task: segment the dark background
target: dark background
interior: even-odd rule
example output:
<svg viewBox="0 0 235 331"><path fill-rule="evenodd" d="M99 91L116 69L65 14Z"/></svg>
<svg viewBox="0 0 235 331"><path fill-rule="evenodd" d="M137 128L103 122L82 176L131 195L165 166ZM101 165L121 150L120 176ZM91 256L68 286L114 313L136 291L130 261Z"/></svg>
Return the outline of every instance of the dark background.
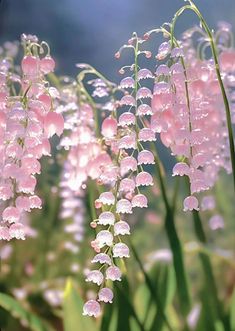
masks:
<svg viewBox="0 0 235 331"><path fill-rule="evenodd" d="M50 43L53 55L57 61L57 69L60 73L75 74L76 70L74 64L78 62L88 62L107 75L111 79L117 79L117 70L120 65L114 58L114 54L129 37L133 31L137 31L140 35L146 31L158 26L164 22L170 21L175 11L184 4L184 0L2 0L0 7L0 42L18 39L23 32L34 34ZM211 27L215 27L218 20L229 21L235 28L235 0L195 0ZM177 26L178 33L196 23L195 15L187 13L181 18Z"/></svg>

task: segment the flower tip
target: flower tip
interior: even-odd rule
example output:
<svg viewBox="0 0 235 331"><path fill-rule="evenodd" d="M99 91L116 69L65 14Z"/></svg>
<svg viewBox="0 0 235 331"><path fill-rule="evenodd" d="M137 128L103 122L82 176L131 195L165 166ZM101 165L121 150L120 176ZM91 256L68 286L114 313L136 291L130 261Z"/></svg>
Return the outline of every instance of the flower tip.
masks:
<svg viewBox="0 0 235 331"><path fill-rule="evenodd" d="M118 59L119 59L121 55L119 51L115 53L115 58Z"/></svg>
<svg viewBox="0 0 235 331"><path fill-rule="evenodd" d="M150 36L150 34L149 33L145 33L143 37L144 40L148 40Z"/></svg>

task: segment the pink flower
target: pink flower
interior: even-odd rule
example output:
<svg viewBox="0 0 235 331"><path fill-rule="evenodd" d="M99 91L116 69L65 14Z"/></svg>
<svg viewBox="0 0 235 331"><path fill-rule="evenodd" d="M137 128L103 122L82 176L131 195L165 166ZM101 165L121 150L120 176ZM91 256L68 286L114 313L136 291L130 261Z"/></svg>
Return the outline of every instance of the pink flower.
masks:
<svg viewBox="0 0 235 331"><path fill-rule="evenodd" d="M155 163L154 159L154 155L152 154L153 153L147 150L142 150L144 151L139 152L138 157L138 164L140 165L145 164L143 165L149 164L153 164Z"/></svg>
<svg viewBox="0 0 235 331"><path fill-rule="evenodd" d="M120 168L121 174L122 176L126 174L127 172L131 170L132 171L136 171L137 169L137 162L135 158L131 156L126 156L128 157L123 158L120 163Z"/></svg>
<svg viewBox="0 0 235 331"><path fill-rule="evenodd" d="M5 240L9 241L11 238L11 236L9 232L9 228L5 226L0 226L0 240Z"/></svg>
<svg viewBox="0 0 235 331"><path fill-rule="evenodd" d="M55 61L49 56L47 56L43 58L40 61L40 70L44 73L42 74L47 74L54 71L55 65Z"/></svg>
<svg viewBox="0 0 235 331"><path fill-rule="evenodd" d="M104 280L103 274L98 270L93 270L89 272L86 278L86 282L92 282L98 285L99 287L103 282L103 278Z"/></svg>
<svg viewBox="0 0 235 331"><path fill-rule="evenodd" d="M131 214L132 212L132 206L130 201L126 199L121 199L117 202L116 207L116 212L119 213L124 213Z"/></svg>
<svg viewBox="0 0 235 331"><path fill-rule="evenodd" d="M97 245L98 243L99 248L102 248L107 245L107 246L111 246L113 243L113 237L112 233L107 230L101 230L101 231L97 233L96 240Z"/></svg>
<svg viewBox="0 0 235 331"><path fill-rule="evenodd" d="M126 258L130 257L129 254L129 249L127 245L123 243L118 243L113 246L113 257L116 258L121 258L126 257Z"/></svg>
<svg viewBox="0 0 235 331"><path fill-rule="evenodd" d="M103 121L101 131L102 135L106 138L113 138L117 133L117 123L116 119L112 118L113 117L108 117Z"/></svg>
<svg viewBox="0 0 235 331"><path fill-rule="evenodd" d="M108 211L106 212L102 212L99 217L98 222L98 224L103 225L113 225L115 221L115 217L113 213Z"/></svg>
<svg viewBox="0 0 235 331"><path fill-rule="evenodd" d="M51 137L55 134L57 134L59 136L63 133L64 127L64 120L62 115L55 112L51 112L51 110L46 116L44 120L44 130L47 137Z"/></svg>
<svg viewBox="0 0 235 331"><path fill-rule="evenodd" d="M149 105L145 104L142 104L138 106L136 114L139 116L141 116L152 115L153 113L152 109Z"/></svg>
<svg viewBox="0 0 235 331"><path fill-rule="evenodd" d="M115 198L112 192L105 192L101 193L99 197L99 201L103 204L109 205L113 205L115 202Z"/></svg>
<svg viewBox="0 0 235 331"><path fill-rule="evenodd" d="M199 209L199 204L197 198L193 196L188 196L190 197L185 198L184 203L184 211L200 210Z"/></svg>
<svg viewBox="0 0 235 331"><path fill-rule="evenodd" d="M135 190L135 181L133 179L129 178L125 178L120 181L119 191L122 192L134 192Z"/></svg>
<svg viewBox="0 0 235 331"><path fill-rule="evenodd" d="M111 265L111 258L106 254L104 253L100 253L98 254L92 259L91 263L98 263Z"/></svg>
<svg viewBox="0 0 235 331"><path fill-rule="evenodd" d="M106 278L107 280L116 281L121 281L121 274L122 276L120 269L118 267L114 266L111 266L107 268L106 273Z"/></svg>
<svg viewBox="0 0 235 331"><path fill-rule="evenodd" d="M15 207L11 206L4 209L4 210L2 214L2 218L4 222L14 223L15 222L19 221L20 217L20 211Z"/></svg>
<svg viewBox="0 0 235 331"><path fill-rule="evenodd" d="M153 184L153 180L152 176L147 172L143 171L139 173L136 177L136 185L137 187L142 186L152 186Z"/></svg>
<svg viewBox="0 0 235 331"><path fill-rule="evenodd" d="M83 307L83 315L85 315L97 317L101 314L101 309L100 305L97 301L93 300L90 300L86 302Z"/></svg>
<svg viewBox="0 0 235 331"><path fill-rule="evenodd" d="M182 162L178 162L177 165L176 163L173 169L173 173L172 176L180 175L179 176L189 175L190 168L189 167L186 163Z"/></svg>
<svg viewBox="0 0 235 331"><path fill-rule="evenodd" d="M38 74L39 66L39 59L37 57L33 56L29 55L31 56L25 56L22 61L21 64L22 70L25 75L30 76L36 76Z"/></svg>
<svg viewBox="0 0 235 331"><path fill-rule="evenodd" d="M107 288L103 288L99 291L98 296L98 300L106 303L112 303L113 297L113 293L111 289Z"/></svg>
<svg viewBox="0 0 235 331"><path fill-rule="evenodd" d="M15 223L11 225L9 229L9 234L11 238L22 239L20 240L25 240L25 226L23 224L19 223Z"/></svg>
<svg viewBox="0 0 235 331"><path fill-rule="evenodd" d="M152 130L148 128L144 128L140 130L138 136L138 140L141 141L145 142L150 141L156 141L155 132Z"/></svg>
<svg viewBox="0 0 235 331"><path fill-rule="evenodd" d="M131 204L132 202L132 207L135 208L133 207L147 208L148 206L148 201L145 195L141 194L139 194L135 195L132 199Z"/></svg>
<svg viewBox="0 0 235 331"><path fill-rule="evenodd" d="M128 223L124 221L119 221L114 224L114 234L115 236L122 235L130 235L130 227Z"/></svg>

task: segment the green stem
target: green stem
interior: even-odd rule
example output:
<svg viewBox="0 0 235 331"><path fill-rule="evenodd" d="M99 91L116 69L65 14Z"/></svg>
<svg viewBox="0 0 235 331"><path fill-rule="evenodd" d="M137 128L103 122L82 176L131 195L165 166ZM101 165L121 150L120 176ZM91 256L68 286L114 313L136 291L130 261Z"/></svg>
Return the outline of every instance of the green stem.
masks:
<svg viewBox="0 0 235 331"><path fill-rule="evenodd" d="M133 252L135 258L138 263L141 270L145 278L146 283L150 291L152 298L156 303L157 308L159 313L160 314L162 319L165 323L169 330L169 331L173 331L173 329L170 324L167 318L160 298L153 285L151 280L146 272L142 263L139 257L135 248L131 242L130 244L131 248Z"/></svg>
<svg viewBox="0 0 235 331"><path fill-rule="evenodd" d="M213 272L213 268L209 256L205 251L201 250L199 253L199 256L204 273L206 288L210 297L212 297L212 301L214 304L216 309L216 313L218 317L222 322L224 326L224 330L229 331L230 329L225 318L224 314L224 310L222 305L219 299L217 287L215 278ZM207 243L207 239L206 234L203 228L202 221L199 212L193 209L192 213L195 233L197 238L201 244L206 245ZM187 177L187 186L188 192L190 195L190 190L189 181Z"/></svg>
<svg viewBox="0 0 235 331"><path fill-rule="evenodd" d="M167 197L165 184L160 163L160 160L156 151L154 154L155 158L156 168L160 184L163 199L166 211L165 222L164 226L167 234L171 249L173 257L173 262L176 278L179 297L179 301L183 315L186 317L190 310L191 306L191 301L188 287L188 283L185 268L183 254L182 246L176 229L175 223L174 214L171 207ZM155 143L151 143L152 150L156 149Z"/></svg>

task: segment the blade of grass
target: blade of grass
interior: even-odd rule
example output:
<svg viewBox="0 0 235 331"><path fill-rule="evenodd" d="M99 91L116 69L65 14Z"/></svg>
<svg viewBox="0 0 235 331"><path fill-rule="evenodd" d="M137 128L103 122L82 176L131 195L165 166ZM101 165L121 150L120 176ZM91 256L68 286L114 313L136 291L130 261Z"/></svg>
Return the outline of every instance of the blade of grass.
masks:
<svg viewBox="0 0 235 331"><path fill-rule="evenodd" d="M130 300L128 295L127 295L125 290L124 290L120 284L115 284L116 292L117 290L119 304L119 308L121 307L125 313L125 315L129 312L129 313L135 320L139 327L141 331L146 331L143 324L142 323L138 317L134 308ZM118 326L117 331L122 330L128 330L127 327L127 320L122 316L124 316L122 313L121 315L119 310L119 316L120 316ZM121 328L120 322L121 324L123 322L124 324L124 328ZM123 279L122 283L128 280Z"/></svg>
<svg viewBox="0 0 235 331"><path fill-rule="evenodd" d="M146 272L142 263L135 248L131 242L130 245L135 258L144 276L145 280L151 294L152 298L155 302L158 310L158 313L164 321L166 325L168 328L168 330L173 331L173 329L170 324L165 314L163 306L156 290L154 287L150 278Z"/></svg>
<svg viewBox="0 0 235 331"><path fill-rule="evenodd" d="M205 286L209 296L212 296L213 300L212 301L215 307L218 318L223 322L224 328L225 331L230 331L230 327L226 317L225 319L223 306L219 299L217 287L214 275L212 266L209 255L204 251L200 251L199 256L204 274L205 282L206 286ZM202 221L199 212L195 210L192 211L194 230L197 238L202 245L207 245L207 239L206 234L203 228ZM189 195L190 193L190 185L189 180L190 179L186 178L187 188Z"/></svg>
<svg viewBox="0 0 235 331"><path fill-rule="evenodd" d="M166 211L164 226L167 234L172 254L173 258L173 263L176 277L178 294L179 296L179 302L183 316L186 317L189 312L191 308L191 301L188 287L188 283L185 269L183 253L182 246L176 229L174 215L174 211L171 207L166 193L166 189L163 176L163 172L161 163L157 153L156 147L154 143L151 143L152 151L155 150L154 156L155 156L156 169L160 184L160 187L165 207Z"/></svg>

